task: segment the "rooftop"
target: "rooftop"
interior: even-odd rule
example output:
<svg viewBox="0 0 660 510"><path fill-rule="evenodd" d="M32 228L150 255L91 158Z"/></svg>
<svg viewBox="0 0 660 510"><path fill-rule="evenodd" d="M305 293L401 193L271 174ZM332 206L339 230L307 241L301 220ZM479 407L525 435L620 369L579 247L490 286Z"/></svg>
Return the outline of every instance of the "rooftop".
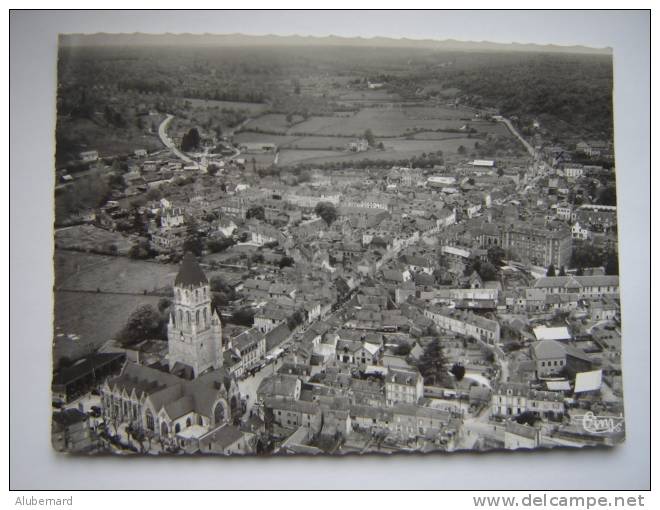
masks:
<svg viewBox="0 0 660 510"><path fill-rule="evenodd" d="M183 259L178 273L175 280L175 286L182 287L194 287L208 284L208 280L192 253L187 252Z"/></svg>

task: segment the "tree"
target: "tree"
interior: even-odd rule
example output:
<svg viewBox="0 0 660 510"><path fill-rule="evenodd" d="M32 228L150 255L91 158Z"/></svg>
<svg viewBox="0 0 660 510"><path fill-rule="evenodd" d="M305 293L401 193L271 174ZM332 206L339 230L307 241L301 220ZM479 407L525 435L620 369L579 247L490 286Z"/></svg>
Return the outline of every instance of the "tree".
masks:
<svg viewBox="0 0 660 510"><path fill-rule="evenodd" d="M185 240L183 244L183 249L184 253L186 252L190 252L197 256L201 256L204 248L203 241L199 235L192 235Z"/></svg>
<svg viewBox="0 0 660 510"><path fill-rule="evenodd" d="M562 265L558 274L560 277L566 276L565 268L566 267Z"/></svg>
<svg viewBox="0 0 660 510"><path fill-rule="evenodd" d="M502 177L504 174L504 170L501 168L499 168L498 167L497 172L498 177Z"/></svg>
<svg viewBox="0 0 660 510"><path fill-rule="evenodd" d="M159 299L158 306L158 310L161 314L166 312L170 307L171 306L171 302L169 298L164 298Z"/></svg>
<svg viewBox="0 0 660 510"><path fill-rule="evenodd" d="M234 240L231 237L227 238L218 238L212 239L207 241L207 249L212 253L218 253L223 251L234 244Z"/></svg>
<svg viewBox="0 0 660 510"><path fill-rule="evenodd" d="M502 266L504 263L504 259L506 255L504 249L499 246L491 246L487 251L487 257L490 262L495 266Z"/></svg>
<svg viewBox="0 0 660 510"><path fill-rule="evenodd" d="M455 377L457 381L461 381L464 378L466 370L465 368L462 364L458 363L454 363L450 371Z"/></svg>
<svg viewBox="0 0 660 510"><path fill-rule="evenodd" d="M597 202L602 205L616 206L617 200L616 186L611 185L606 187L601 190L598 196Z"/></svg>
<svg viewBox="0 0 660 510"><path fill-rule="evenodd" d="M210 164L207 168L207 174L211 176L215 176L218 172L220 168L218 165L214 164Z"/></svg>
<svg viewBox="0 0 660 510"><path fill-rule="evenodd" d="M146 194L147 199L154 201L160 200L162 197L162 193L160 189L156 187L149 189Z"/></svg>
<svg viewBox="0 0 660 510"><path fill-rule="evenodd" d="M462 145L460 145L457 150L457 153L461 155L465 155L467 151L465 147Z"/></svg>
<svg viewBox="0 0 660 510"><path fill-rule="evenodd" d="M304 316L301 310L296 310L287 320L287 326L292 332L296 328L301 324L302 324L304 320Z"/></svg>
<svg viewBox="0 0 660 510"><path fill-rule="evenodd" d="M418 367L424 379L425 384L438 384L443 379L446 361L442 347L438 339L436 338L429 343L424 350L419 361Z"/></svg>
<svg viewBox="0 0 660 510"><path fill-rule="evenodd" d="M253 325L254 320L255 310L250 307L245 307L240 309L233 314L233 322L237 324L244 325L250 327Z"/></svg>
<svg viewBox="0 0 660 510"><path fill-rule="evenodd" d="M376 143L375 138L371 129L366 129L363 136L367 141L369 146L372 147L376 146Z"/></svg>
<svg viewBox="0 0 660 510"><path fill-rule="evenodd" d="M146 241L139 241L132 246L129 251L129 257L133 259L142 260L150 258L153 254L148 242Z"/></svg>
<svg viewBox="0 0 660 510"><path fill-rule="evenodd" d="M265 214L263 206L256 206L249 208L247 212L246 213L246 219L256 218L262 221L266 220L265 219Z"/></svg>
<svg viewBox="0 0 660 510"><path fill-rule="evenodd" d="M556 276L556 273L555 268L553 264L549 264L551 265L547 268L546 276L548 277L552 277Z"/></svg>
<svg viewBox="0 0 660 510"><path fill-rule="evenodd" d="M488 262L481 262L478 272L483 281L488 281L498 280L498 271L496 267L491 263L487 261Z"/></svg>
<svg viewBox="0 0 660 510"><path fill-rule="evenodd" d="M517 416L514 420L519 424L524 424L532 426L538 421L538 417L534 413L530 411L525 411Z"/></svg>
<svg viewBox="0 0 660 510"><path fill-rule="evenodd" d="M130 316L126 324L118 335L118 339L122 345L132 345L146 339L166 339L166 335L163 334L163 317L152 305L142 305L135 310Z"/></svg>
<svg viewBox="0 0 660 510"><path fill-rule="evenodd" d="M475 271L478 273L482 280L487 281L497 280L499 276L497 267L489 261L483 262L479 258L472 257L465 266L463 276L469 276Z"/></svg>
<svg viewBox="0 0 660 510"><path fill-rule="evenodd" d="M335 220L337 216L337 212L335 207L333 203L327 202L319 202L315 208L315 213L323 219L329 227Z"/></svg>
<svg viewBox="0 0 660 510"><path fill-rule="evenodd" d="M183 137L181 145L181 151L187 152L191 150L196 149L200 146L201 138L197 129L198 128L191 128Z"/></svg>
<svg viewBox="0 0 660 510"><path fill-rule="evenodd" d="M589 267L597 267L603 265L603 255L600 249L599 249L590 243L581 243L574 246L571 257L571 266L580 268Z"/></svg>
<svg viewBox="0 0 660 510"><path fill-rule="evenodd" d="M406 343L399 343L394 349L394 351L395 355L402 356L406 356L410 353L411 349L411 348L410 344Z"/></svg>
<svg viewBox="0 0 660 510"><path fill-rule="evenodd" d="M612 251L607 254L605 264L605 273L608 275L619 275L619 267L618 254L616 251Z"/></svg>
<svg viewBox="0 0 660 510"><path fill-rule="evenodd" d="M294 265L294 259L288 256L284 256L280 259L279 263L279 267L282 268L286 267L290 267Z"/></svg>

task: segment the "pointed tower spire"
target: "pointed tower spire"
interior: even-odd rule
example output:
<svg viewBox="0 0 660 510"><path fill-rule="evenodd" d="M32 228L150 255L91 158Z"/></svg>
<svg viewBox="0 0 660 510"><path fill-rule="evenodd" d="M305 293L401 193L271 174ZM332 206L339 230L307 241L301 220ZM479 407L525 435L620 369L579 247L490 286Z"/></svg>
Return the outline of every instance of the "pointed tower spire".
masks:
<svg viewBox="0 0 660 510"><path fill-rule="evenodd" d="M208 280L198 263L193 254L188 251L184 256L178 273L175 280L175 286L180 287L188 287L208 284Z"/></svg>

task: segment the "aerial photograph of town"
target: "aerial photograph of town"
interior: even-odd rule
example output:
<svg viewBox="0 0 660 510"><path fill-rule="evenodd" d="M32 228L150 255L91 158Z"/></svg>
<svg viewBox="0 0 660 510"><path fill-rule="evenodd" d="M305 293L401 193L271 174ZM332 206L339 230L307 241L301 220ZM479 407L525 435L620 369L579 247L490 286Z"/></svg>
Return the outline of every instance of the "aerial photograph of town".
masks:
<svg viewBox="0 0 660 510"><path fill-rule="evenodd" d="M83 454L152 455L293 455L476 451L612 446L624 441L616 183L612 109L613 61L611 49L421 39L127 33L59 36L55 170L53 363L51 441L55 451Z"/></svg>

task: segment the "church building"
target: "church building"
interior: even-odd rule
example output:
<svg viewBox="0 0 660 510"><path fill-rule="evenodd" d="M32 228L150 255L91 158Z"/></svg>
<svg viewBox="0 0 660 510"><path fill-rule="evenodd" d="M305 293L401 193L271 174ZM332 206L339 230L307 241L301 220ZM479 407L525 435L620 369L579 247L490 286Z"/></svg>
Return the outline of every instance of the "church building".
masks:
<svg viewBox="0 0 660 510"><path fill-rule="evenodd" d="M166 365L148 366L127 361L119 376L105 380L101 388L101 400L104 416L109 423L130 425L134 429L141 430L152 436L181 447L193 440L224 424L229 423L241 413L240 395L236 379L223 365L222 328L217 312L212 309L209 281L193 256L186 254L174 283L174 298L168 326L168 357Z"/></svg>

